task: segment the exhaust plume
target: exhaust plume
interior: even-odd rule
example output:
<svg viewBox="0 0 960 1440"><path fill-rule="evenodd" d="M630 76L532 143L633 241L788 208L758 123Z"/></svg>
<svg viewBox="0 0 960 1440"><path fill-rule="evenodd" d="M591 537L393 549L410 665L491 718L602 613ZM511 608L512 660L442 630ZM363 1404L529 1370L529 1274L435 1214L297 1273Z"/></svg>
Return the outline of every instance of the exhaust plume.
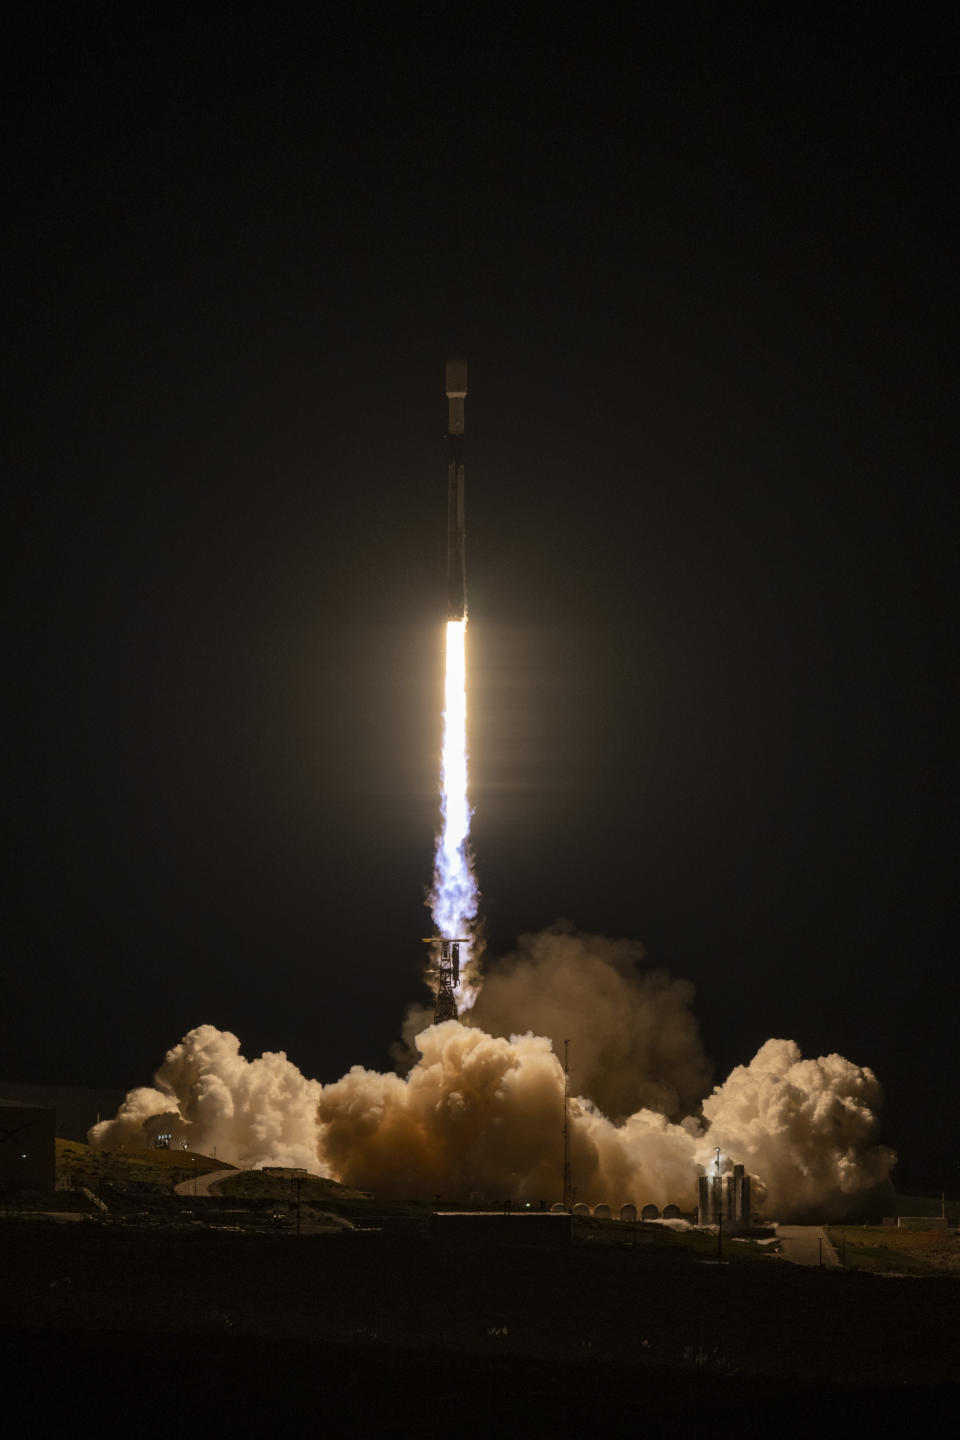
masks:
<svg viewBox="0 0 960 1440"><path fill-rule="evenodd" d="M805 1061L795 1041L768 1039L748 1066L738 1066L702 1105L710 1140L758 1175L772 1200L788 1196L792 1213L839 1217L849 1210L851 1198L886 1182L896 1158L892 1151L872 1143L883 1093L874 1073L835 1054Z"/></svg>
<svg viewBox="0 0 960 1440"><path fill-rule="evenodd" d="M469 844L470 810L469 806L466 725L466 614L460 619L448 621L446 629L445 688L441 758L441 826L436 845L433 884L428 904L438 936L474 942L479 895ZM463 948L461 978L456 997L458 1011L468 1010L473 1001L478 956L476 943L469 943ZM432 980L436 987L438 956L434 955Z"/></svg>
<svg viewBox="0 0 960 1440"><path fill-rule="evenodd" d="M675 1204L693 1209L697 1175L710 1167L719 1144L726 1164L740 1161L759 1179L757 1195L777 1218L841 1215L889 1175L896 1156L874 1143L881 1090L873 1072L835 1055L804 1061L794 1041L772 1039L704 1099L695 1113L682 1114L707 1076L694 1019L687 1008L693 989L662 975L638 970L639 946L558 929L523 938L515 955L493 970L480 999L492 988L491 1015L502 1017L513 985L519 1005L537 1008L536 990L551 992L544 1028L582 1037L583 1061L570 1105L570 1160L577 1199L593 1203ZM551 1203L560 1193L563 1072L550 1034L491 1034L481 1026L480 1002L469 1026L453 1021L427 1026L415 1037L416 1061L405 1077L357 1068L327 1087L307 1078L280 1052L247 1062L236 1037L204 1024L169 1052L152 1088L131 1091L115 1119L92 1127L90 1141L101 1148L143 1145L151 1117L175 1115L176 1141L243 1166L299 1165L385 1197L477 1197Z"/></svg>
<svg viewBox="0 0 960 1440"><path fill-rule="evenodd" d="M239 1038L207 1024L191 1030L180 1043L170 1050L155 1077L155 1089L141 1088L130 1092L114 1119L94 1125L88 1135L91 1144L102 1149L133 1148L145 1145L145 1124L154 1114L175 1112L176 1123L171 1144L210 1154L215 1146L218 1158L241 1167L256 1168L275 1164L317 1169L318 1150L317 1107L321 1092L320 1083L304 1077L282 1052L269 1052L250 1062L241 1055Z"/></svg>
<svg viewBox="0 0 960 1440"><path fill-rule="evenodd" d="M637 942L576 933L567 922L559 922L544 933L521 935L515 952L502 959L485 979L470 1020L493 1035L506 1035L523 1029L550 1038L555 1054L561 1054L564 1039L570 1039L572 1086L616 1121L644 1107L676 1119L692 1112L710 1089L711 1067L702 1049L698 1024L690 1009L694 995L693 986L657 970L642 972L643 946Z"/></svg>

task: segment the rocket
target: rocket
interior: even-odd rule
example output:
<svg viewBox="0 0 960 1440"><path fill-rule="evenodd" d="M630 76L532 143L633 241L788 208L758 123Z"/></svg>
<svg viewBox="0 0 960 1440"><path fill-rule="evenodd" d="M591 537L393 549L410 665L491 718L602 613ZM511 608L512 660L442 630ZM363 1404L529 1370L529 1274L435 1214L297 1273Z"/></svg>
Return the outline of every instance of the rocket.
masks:
<svg viewBox="0 0 960 1440"><path fill-rule="evenodd" d="M465 360L451 359L446 363L446 392L449 412L447 440L448 458L448 542L447 565L448 620L461 621L466 619L464 461L464 403L467 391L467 365Z"/></svg>

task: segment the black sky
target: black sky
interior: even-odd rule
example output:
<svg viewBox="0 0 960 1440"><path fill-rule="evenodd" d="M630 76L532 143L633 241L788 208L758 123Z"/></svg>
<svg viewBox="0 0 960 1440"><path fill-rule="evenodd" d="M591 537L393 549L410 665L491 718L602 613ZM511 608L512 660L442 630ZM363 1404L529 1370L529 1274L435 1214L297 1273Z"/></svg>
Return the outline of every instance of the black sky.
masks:
<svg viewBox="0 0 960 1440"><path fill-rule="evenodd" d="M6 63L10 126L6 282L9 743L6 990L1 1075L14 1080L144 1084L167 1047L204 1020L237 1031L248 1055L276 1047L324 1081L357 1062L382 1068L418 982L436 807L445 531L443 358L454 347L468 354L467 455L473 793L478 865L493 953L563 915L583 929L644 940L652 963L695 981L706 1044L721 1076L772 1034L874 1066L889 1093L883 1137L902 1151L905 1174L956 1184L952 638L955 321L950 94L956 67L937 28L843 5L824 29L748 7L617 27L586 12L399 9L393 21L329 6L312 25L269 10L253 21L200 8L37 11L33 35Z"/></svg>

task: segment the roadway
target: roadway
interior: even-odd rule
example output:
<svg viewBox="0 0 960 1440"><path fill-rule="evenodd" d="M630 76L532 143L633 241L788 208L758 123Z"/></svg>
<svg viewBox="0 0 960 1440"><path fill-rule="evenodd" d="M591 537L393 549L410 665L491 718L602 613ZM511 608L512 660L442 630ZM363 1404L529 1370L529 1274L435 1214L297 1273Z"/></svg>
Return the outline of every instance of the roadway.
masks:
<svg viewBox="0 0 960 1440"><path fill-rule="evenodd" d="M217 1181L238 1173L237 1169L225 1169L221 1168L212 1172L206 1172L178 1183L175 1187L175 1193L184 1196L191 1196L195 1194L199 1196L208 1196L217 1193L211 1190L211 1186Z"/></svg>
<svg viewBox="0 0 960 1440"><path fill-rule="evenodd" d="M780 1248L781 1258L796 1264L821 1266L835 1268L839 1266L837 1255L823 1227L817 1226L791 1226L777 1225L777 1236L781 1243Z"/></svg>

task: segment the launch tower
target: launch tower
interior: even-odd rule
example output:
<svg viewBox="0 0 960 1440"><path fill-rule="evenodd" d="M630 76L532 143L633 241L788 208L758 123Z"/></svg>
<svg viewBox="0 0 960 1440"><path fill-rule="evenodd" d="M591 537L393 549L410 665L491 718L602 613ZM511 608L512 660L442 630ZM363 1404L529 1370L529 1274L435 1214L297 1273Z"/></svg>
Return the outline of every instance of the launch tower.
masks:
<svg viewBox="0 0 960 1440"><path fill-rule="evenodd" d="M460 944L465 942L462 938L452 939L433 937L423 943L439 947L438 970L438 979L434 1015L434 1024L451 1019L458 1019L458 1013L454 991L459 982L460 962Z"/></svg>

